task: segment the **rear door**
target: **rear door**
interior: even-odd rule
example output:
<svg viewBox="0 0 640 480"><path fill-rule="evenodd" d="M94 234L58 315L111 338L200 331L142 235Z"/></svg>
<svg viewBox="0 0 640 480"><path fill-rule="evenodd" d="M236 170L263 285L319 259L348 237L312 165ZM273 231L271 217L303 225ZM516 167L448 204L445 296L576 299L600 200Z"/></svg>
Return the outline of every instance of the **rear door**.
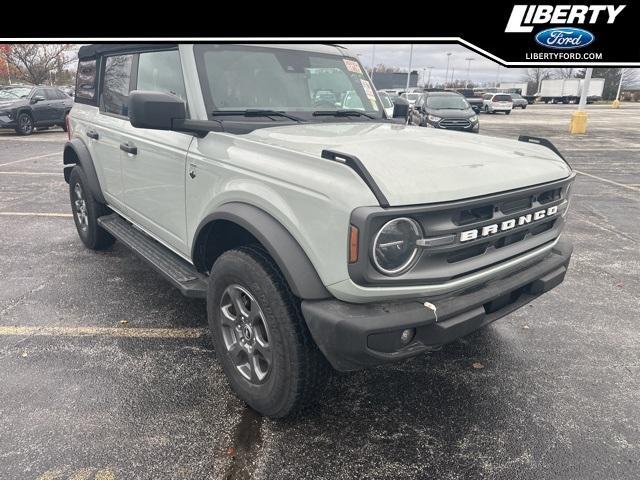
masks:
<svg viewBox="0 0 640 480"><path fill-rule="evenodd" d="M129 123L128 116L128 99L131 83L131 75L134 55L128 54L109 56L102 59L102 76L99 100L99 113L93 118L93 123L86 132L87 140L91 144L92 154L99 159L96 165L102 188L110 204L117 208L123 208L123 183L121 165L122 159L120 145L125 141L122 132Z"/></svg>
<svg viewBox="0 0 640 480"><path fill-rule="evenodd" d="M185 184L187 151L193 138L190 134L174 132L135 128L128 122L123 127L123 142L129 152L121 151L126 212L130 218L180 253L187 253L185 207ZM132 88L145 91L154 91L173 94L186 101L185 87L178 49L163 51L142 52L137 57L133 69L133 77Z"/></svg>

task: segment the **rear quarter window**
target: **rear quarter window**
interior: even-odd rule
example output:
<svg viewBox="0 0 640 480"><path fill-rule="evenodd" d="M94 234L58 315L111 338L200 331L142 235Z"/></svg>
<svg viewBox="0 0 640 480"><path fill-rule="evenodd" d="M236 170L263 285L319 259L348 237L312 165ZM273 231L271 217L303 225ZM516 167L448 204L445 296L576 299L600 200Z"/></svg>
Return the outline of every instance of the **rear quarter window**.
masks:
<svg viewBox="0 0 640 480"><path fill-rule="evenodd" d="M92 102L95 98L96 90L97 68L95 59L91 60L79 62L77 71L76 90L76 99L80 101L83 100Z"/></svg>

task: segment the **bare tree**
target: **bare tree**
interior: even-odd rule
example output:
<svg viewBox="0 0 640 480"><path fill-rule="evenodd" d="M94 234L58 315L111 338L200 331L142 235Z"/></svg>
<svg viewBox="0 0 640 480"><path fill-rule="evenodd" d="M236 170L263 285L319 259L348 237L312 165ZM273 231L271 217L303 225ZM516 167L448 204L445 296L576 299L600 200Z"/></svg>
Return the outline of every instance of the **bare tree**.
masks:
<svg viewBox="0 0 640 480"><path fill-rule="evenodd" d="M7 63L15 69L18 73L18 78L23 81L37 85L43 83L49 78L50 72L61 70L67 65L75 61L74 46L70 44L9 44L9 48L5 47Z"/></svg>
<svg viewBox="0 0 640 480"><path fill-rule="evenodd" d="M566 79L575 77L576 72L576 68L556 68L553 72L553 76L556 78L562 79Z"/></svg>
<svg viewBox="0 0 640 480"><path fill-rule="evenodd" d="M522 79L528 83L528 91L533 91L538 92L540 88L540 84L542 80L549 79L552 73L552 70L548 68L528 68L523 75Z"/></svg>

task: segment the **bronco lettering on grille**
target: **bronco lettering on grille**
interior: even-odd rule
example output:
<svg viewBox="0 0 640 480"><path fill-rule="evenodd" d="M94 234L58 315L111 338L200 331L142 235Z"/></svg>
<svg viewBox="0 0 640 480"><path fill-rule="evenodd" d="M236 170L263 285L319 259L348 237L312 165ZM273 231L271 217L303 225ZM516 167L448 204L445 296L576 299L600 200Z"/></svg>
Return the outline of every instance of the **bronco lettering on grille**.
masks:
<svg viewBox="0 0 640 480"><path fill-rule="evenodd" d="M485 237L504 231L510 230L514 228L538 221L556 214L558 211L558 206L553 206L546 209L541 210L515 218L510 219L497 223L484 226L481 228L464 231L460 233L460 241L463 242Z"/></svg>

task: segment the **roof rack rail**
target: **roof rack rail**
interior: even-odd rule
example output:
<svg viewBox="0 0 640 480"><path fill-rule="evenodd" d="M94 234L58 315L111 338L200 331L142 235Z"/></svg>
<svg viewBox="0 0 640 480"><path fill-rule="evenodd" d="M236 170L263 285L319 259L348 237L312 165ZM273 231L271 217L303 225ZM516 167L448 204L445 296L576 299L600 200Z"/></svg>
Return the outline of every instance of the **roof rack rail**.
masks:
<svg viewBox="0 0 640 480"><path fill-rule="evenodd" d="M353 170L358 174L373 193L381 207L386 208L390 206L389 202L369 172L361 161L356 157L352 155L340 152L324 149L321 153L322 158L338 162L347 166Z"/></svg>

